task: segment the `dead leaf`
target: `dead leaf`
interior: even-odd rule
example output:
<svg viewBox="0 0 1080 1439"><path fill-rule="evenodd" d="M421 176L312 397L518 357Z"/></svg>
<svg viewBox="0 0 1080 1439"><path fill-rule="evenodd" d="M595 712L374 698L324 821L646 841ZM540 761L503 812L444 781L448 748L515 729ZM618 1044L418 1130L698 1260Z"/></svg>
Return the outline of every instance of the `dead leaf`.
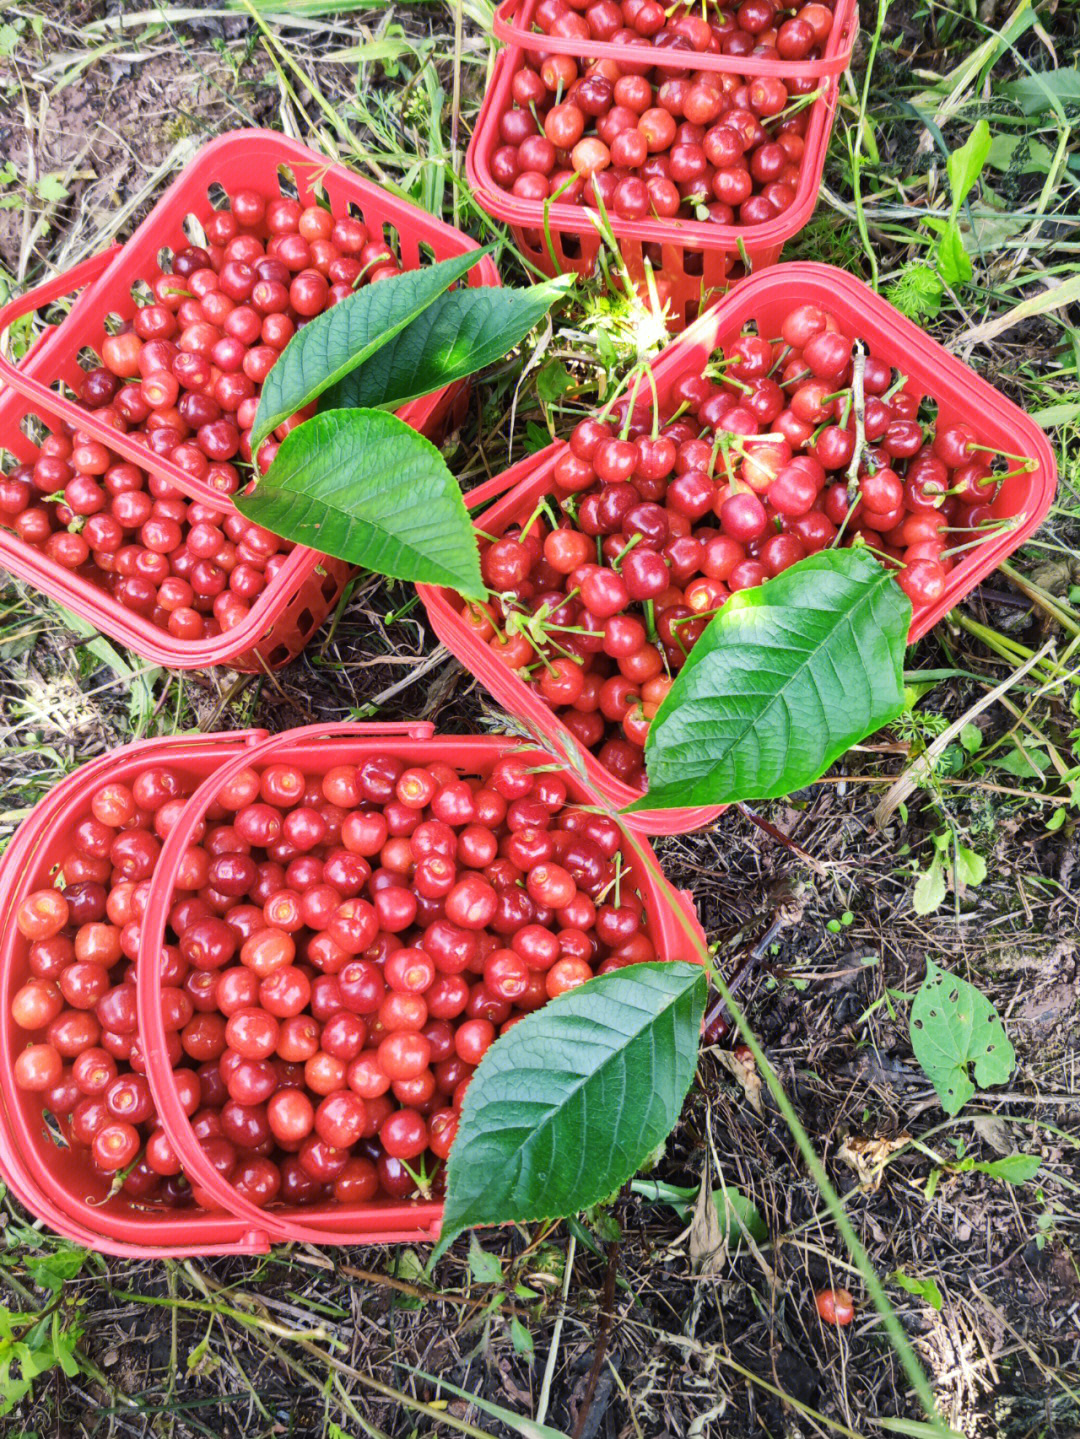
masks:
<svg viewBox="0 0 1080 1439"><path fill-rule="evenodd" d="M973 1119L973 1127L982 1139L1000 1156L1014 1153L1014 1142L1008 1125L996 1115L981 1115Z"/></svg>
<svg viewBox="0 0 1080 1439"><path fill-rule="evenodd" d="M714 1421L721 1419L727 1411L728 1405L725 1397L715 1406L699 1414L693 1421L687 1431L687 1439L704 1439Z"/></svg>
<svg viewBox="0 0 1080 1439"><path fill-rule="evenodd" d="M910 1142L911 1136L905 1132L895 1138L876 1137L866 1138L850 1135L845 1137L837 1153L837 1157L856 1173L861 1188L875 1194L881 1186L884 1170L884 1166L890 1155Z"/></svg>
<svg viewBox="0 0 1080 1439"><path fill-rule="evenodd" d="M752 1057L749 1061L744 1061L737 1057L732 1050L720 1049L715 1052L719 1061L737 1081L743 1090L748 1102L759 1117L764 1118L764 1108L761 1096L762 1081Z"/></svg>
<svg viewBox="0 0 1080 1439"><path fill-rule="evenodd" d="M704 1170L701 1184L695 1204L689 1232L688 1247L690 1258L695 1271L707 1275L717 1273L722 1268L727 1255L727 1240L712 1196L711 1167L707 1159Z"/></svg>

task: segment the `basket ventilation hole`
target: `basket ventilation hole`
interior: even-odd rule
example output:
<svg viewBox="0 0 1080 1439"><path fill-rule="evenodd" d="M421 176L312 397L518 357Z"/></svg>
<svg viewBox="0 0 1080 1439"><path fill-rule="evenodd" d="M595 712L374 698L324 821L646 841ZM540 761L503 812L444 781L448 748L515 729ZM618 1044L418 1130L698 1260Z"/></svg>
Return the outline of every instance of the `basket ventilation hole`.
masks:
<svg viewBox="0 0 1080 1439"><path fill-rule="evenodd" d="M172 274L174 251L172 248L166 246L159 249L157 253L157 263L160 270L164 273Z"/></svg>
<svg viewBox="0 0 1080 1439"><path fill-rule="evenodd" d="M297 622L300 630L305 636L310 633L315 623L314 617L311 611L305 607L300 613L297 618Z"/></svg>
<svg viewBox="0 0 1080 1439"><path fill-rule="evenodd" d="M42 1110L41 1118L43 1126L47 1132L50 1139L57 1149L68 1150L71 1146L64 1135L60 1124L56 1117L48 1110Z"/></svg>
<svg viewBox="0 0 1080 1439"><path fill-rule="evenodd" d="M283 644L277 646L273 649L268 657L268 662L271 667L275 667L285 662L289 657L290 651L288 646Z"/></svg>
<svg viewBox="0 0 1080 1439"><path fill-rule="evenodd" d="M407 267L411 267L406 259L408 250L415 255L415 246L410 243L407 247L403 242L400 233L392 223L387 221L382 224L382 237L392 253Z"/></svg>
<svg viewBox="0 0 1080 1439"><path fill-rule="evenodd" d="M323 182L319 180L310 187L311 193L309 202L317 205L328 212L333 213L329 194Z"/></svg>
<svg viewBox="0 0 1080 1439"><path fill-rule="evenodd" d="M183 231L190 245L203 248L207 245L207 238L201 220L193 211L185 215L182 226Z"/></svg>
<svg viewBox="0 0 1080 1439"><path fill-rule="evenodd" d="M337 583L333 576L328 575L323 580L321 588L321 592L324 599L328 602L332 602L336 595L338 588Z"/></svg>
<svg viewBox="0 0 1080 1439"><path fill-rule="evenodd" d="M359 203L353 200L349 200L346 206L346 214L349 216L362 222L364 219L364 213Z"/></svg>
<svg viewBox="0 0 1080 1439"><path fill-rule="evenodd" d="M293 170L289 166L279 165L277 170L278 186L281 195L286 198L299 199L299 190Z"/></svg>
<svg viewBox="0 0 1080 1439"><path fill-rule="evenodd" d="M119 333L125 323L123 317L115 311L110 311L104 318L104 322L107 334L112 335Z"/></svg>
<svg viewBox="0 0 1080 1439"><path fill-rule="evenodd" d="M577 259L581 257L581 244L579 239L575 236L567 234L563 234L560 238L562 252L565 257L572 259Z"/></svg>
<svg viewBox="0 0 1080 1439"><path fill-rule="evenodd" d="M698 317L700 309L700 303L696 300L689 300L685 307L685 324L689 324Z"/></svg>
<svg viewBox="0 0 1080 1439"><path fill-rule="evenodd" d="M40 445L48 432L47 428L38 414L31 412L24 415L20 423L19 427L23 434L36 445Z"/></svg>
<svg viewBox="0 0 1080 1439"><path fill-rule="evenodd" d="M84 346L79 351L77 357L77 364L86 372L101 366L101 360L99 354L92 348L88 346Z"/></svg>
<svg viewBox="0 0 1080 1439"><path fill-rule="evenodd" d="M686 275L700 276L704 274L704 256L702 251L687 250L684 255L684 271Z"/></svg>
<svg viewBox="0 0 1080 1439"><path fill-rule="evenodd" d="M130 287L129 293L137 307L142 307L153 303L155 298L152 289L145 280L137 279Z"/></svg>
<svg viewBox="0 0 1080 1439"><path fill-rule="evenodd" d="M10 451L0 447L0 470L6 474L18 466L18 462L17 457Z"/></svg>
<svg viewBox="0 0 1080 1439"><path fill-rule="evenodd" d="M224 210L230 208L229 196L224 187L218 181L212 181L207 188L207 197L214 210Z"/></svg>

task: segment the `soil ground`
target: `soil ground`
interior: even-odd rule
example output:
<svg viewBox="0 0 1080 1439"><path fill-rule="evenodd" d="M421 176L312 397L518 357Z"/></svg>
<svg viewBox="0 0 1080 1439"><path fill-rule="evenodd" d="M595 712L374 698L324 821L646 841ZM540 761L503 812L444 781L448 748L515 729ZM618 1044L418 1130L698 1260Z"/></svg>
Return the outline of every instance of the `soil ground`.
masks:
<svg viewBox="0 0 1080 1439"><path fill-rule="evenodd" d="M910 667L946 672L903 722L852 752L821 785L759 811L787 842L766 833L750 811L730 811L708 833L658 843L669 876L693 893L721 965L741 972L740 999L880 1276L917 1282L888 1289L949 1424L964 1437L1080 1435L1080 986L1073 681L1021 685L977 716L980 750L952 744L936 775L881 829L873 816L884 789L937 734L1018 667L1016 647L1070 646L1077 593L1077 306L1046 309L975 344L964 332L1077 275L1077 96L1027 116L1008 85L1029 72L1076 66L1080 12L1052 1L980 72L955 69L1011 22L1012 4L943 7L897 1L886 13L865 106L862 93L877 14L868 6L816 217L786 255L841 263L908 305L934 240L922 216L948 204L942 145L955 149L981 115L1004 138L967 221L979 238L973 279L925 315L926 326L1029 409L1050 411L1063 477L1058 502L1038 538L917 647ZM429 1282L420 1249L279 1249L265 1259L141 1263L85 1258L54 1301L65 1326L81 1327L78 1373L53 1368L0 1424L0 1433L31 1436L328 1436L538 1433L516 1425L542 1409L548 1425L583 1439L695 1439L920 1432L922 1414L781 1114L746 1088L718 1047L706 1051L683 1115L652 1177L695 1186L707 1167L754 1201L770 1242L697 1272L686 1223L638 1193L573 1223L483 1233L481 1247L503 1265L496 1283L461 1239ZM485 0L467 5L457 53L450 7L289 4L156 6L74 3L7 5L0 20L0 281L16 291L126 234L197 144L243 124L281 128L443 209L478 236L492 229L452 182L455 149L464 146L483 92L487 52ZM434 638L404 587L366 581L296 663L270 677L132 670L122 654L16 583L0 595L0 825L3 835L71 767L138 734L367 716L428 718L444 729L499 729L506 721ZM1008 1086L980 1093L950 1122L912 1053L907 1014L929 958L976 984L999 1008L1018 1059ZM475 391L469 416L445 449L457 471L478 480L546 428L535 378L564 363L580 396L596 383L588 337L604 312L593 296L577 337L560 336L514 397L518 366L503 366ZM45 1306L40 1260L55 1248L9 1196L0 1210L0 1290L11 1312ZM920 916L912 894L945 831L984 857L988 877ZM1018 1150L1041 1157L1037 1179L1022 1186L957 1166L962 1155L989 1162ZM846 1331L821 1325L811 1296L826 1283L851 1287L859 1312ZM615 1276L613 1321L592 1399L586 1398L607 1283ZM979 755L1015 756L1014 731L1038 756L1002 769ZM375 35L389 58L369 63L354 48ZM772 940L754 962L741 961L771 925ZM478 1400L504 1406L516 1423L482 1412Z"/></svg>

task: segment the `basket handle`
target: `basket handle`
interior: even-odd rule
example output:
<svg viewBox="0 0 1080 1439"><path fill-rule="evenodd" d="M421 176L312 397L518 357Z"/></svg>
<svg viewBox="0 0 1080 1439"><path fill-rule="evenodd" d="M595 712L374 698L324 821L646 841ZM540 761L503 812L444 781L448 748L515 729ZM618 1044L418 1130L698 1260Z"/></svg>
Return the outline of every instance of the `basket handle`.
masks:
<svg viewBox="0 0 1080 1439"><path fill-rule="evenodd" d="M320 1243L327 1237L323 1230L299 1221L285 1221L272 1214L266 1214L234 1190L204 1158L197 1142L187 1143L191 1136L188 1121L179 1106L169 1061L160 1042L160 970L156 965L143 963L137 977L139 1025L146 1046L147 1076L164 1128L176 1147L191 1178L205 1188L223 1210L270 1234L273 1239L292 1239ZM341 721L294 728L252 745L205 780L188 799L185 811L166 839L159 861L161 880L173 874L199 813L221 787L252 762L261 762L278 749L302 740L353 737L403 736L421 741L432 738L435 726L428 721L372 723ZM154 886L146 913L141 953L146 953L154 935L163 936L169 898ZM184 1138L178 1142L173 1135L178 1127Z"/></svg>
<svg viewBox="0 0 1080 1439"><path fill-rule="evenodd" d="M244 765L263 759L280 748L299 741L310 742L318 740L341 738L368 739L400 737L423 741L432 738L435 732L434 724L429 721L389 721L385 722L337 721L296 727L258 741L243 758Z"/></svg>
<svg viewBox="0 0 1080 1439"><path fill-rule="evenodd" d="M23 316L61 297L82 289L100 276L123 247L118 243L82 261L72 269L50 279L0 308L0 341L14 322ZM16 366L0 352L0 378L18 389L31 384L45 393L38 397L55 404L58 397L51 390L21 376Z"/></svg>

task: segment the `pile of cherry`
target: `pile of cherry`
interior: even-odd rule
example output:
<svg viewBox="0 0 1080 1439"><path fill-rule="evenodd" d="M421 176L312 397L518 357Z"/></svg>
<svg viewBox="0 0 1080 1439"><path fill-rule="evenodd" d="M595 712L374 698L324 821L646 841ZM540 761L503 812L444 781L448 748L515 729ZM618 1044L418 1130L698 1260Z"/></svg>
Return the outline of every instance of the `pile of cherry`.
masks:
<svg viewBox="0 0 1080 1439"><path fill-rule="evenodd" d="M745 226L764 224L790 208L796 198L810 112L809 101L821 82L812 74L790 78L693 69L694 53L718 53L796 60L817 58L833 26L832 7L812 0L789 17L770 0L745 0L735 13L719 12L711 21L680 6L668 13L654 0L596 0L586 8L558 0L541 0L535 17L544 32L573 39L614 41L627 47L627 59L579 61L567 55L528 51L511 84L515 106L500 117L501 146L491 156L491 171L498 185L524 200L600 205L619 220L696 219ZM651 53L663 46L664 60L630 60L631 46ZM672 52L687 53L686 65L671 63Z"/></svg>
<svg viewBox="0 0 1080 1439"><path fill-rule="evenodd" d="M149 451L223 497L238 491L242 469L252 460L250 435L262 382L297 329L365 283L399 273L397 258L356 219L280 197L268 201L253 191L239 191L206 221L207 246L189 246L173 255L171 273L159 272L149 282L154 295L119 332L102 339L101 365L87 373L76 399L112 430L143 438ZM0 522L56 563L110 592L119 603L180 639L199 640L235 627L283 563L291 546L232 513L190 499L175 486L120 458L84 430L58 429L42 442L37 458L0 477ZM285 422L259 449L257 464L264 471L301 413Z"/></svg>
<svg viewBox="0 0 1080 1439"><path fill-rule="evenodd" d="M943 594L954 553L995 532L991 506L1003 475L992 470L993 457L964 423L938 428L919 417L920 403L884 358L865 352L861 362L863 448L856 461L855 346L833 316L808 303L789 311L776 338L745 332L706 371L683 376L670 391L667 422L654 424L652 410L620 400L607 420L587 419L577 424L554 468L554 494L534 515L482 547L482 577L498 597L490 605L465 607L464 619L554 710L573 735L617 778L634 787L644 787L643 751L649 724L696 641L731 593L765 583L808 555L860 536L882 560L897 567L897 579L916 607L933 604Z"/></svg>
<svg viewBox="0 0 1080 1439"><path fill-rule="evenodd" d="M286 762L245 769L222 789L178 869L162 955L162 1005L175 1086L207 1158L241 1195L259 1205L358 1202L439 1187L469 1079L495 1036L546 1001L609 969L656 958L640 899L625 877L615 821L568 805L565 782L511 755L500 758L485 779L465 779L442 763L413 768L385 753L313 778ZM104 783L75 827L55 887L33 891L17 907L17 927L28 943L29 978L13 997L13 1017L29 1039L14 1063L17 1086L38 1094L72 1143L132 1198L175 1206L211 1201L187 1181L169 1136L157 1121L137 1025L136 980L141 926L163 842L186 805L186 781L168 768L153 766L127 783Z"/></svg>

